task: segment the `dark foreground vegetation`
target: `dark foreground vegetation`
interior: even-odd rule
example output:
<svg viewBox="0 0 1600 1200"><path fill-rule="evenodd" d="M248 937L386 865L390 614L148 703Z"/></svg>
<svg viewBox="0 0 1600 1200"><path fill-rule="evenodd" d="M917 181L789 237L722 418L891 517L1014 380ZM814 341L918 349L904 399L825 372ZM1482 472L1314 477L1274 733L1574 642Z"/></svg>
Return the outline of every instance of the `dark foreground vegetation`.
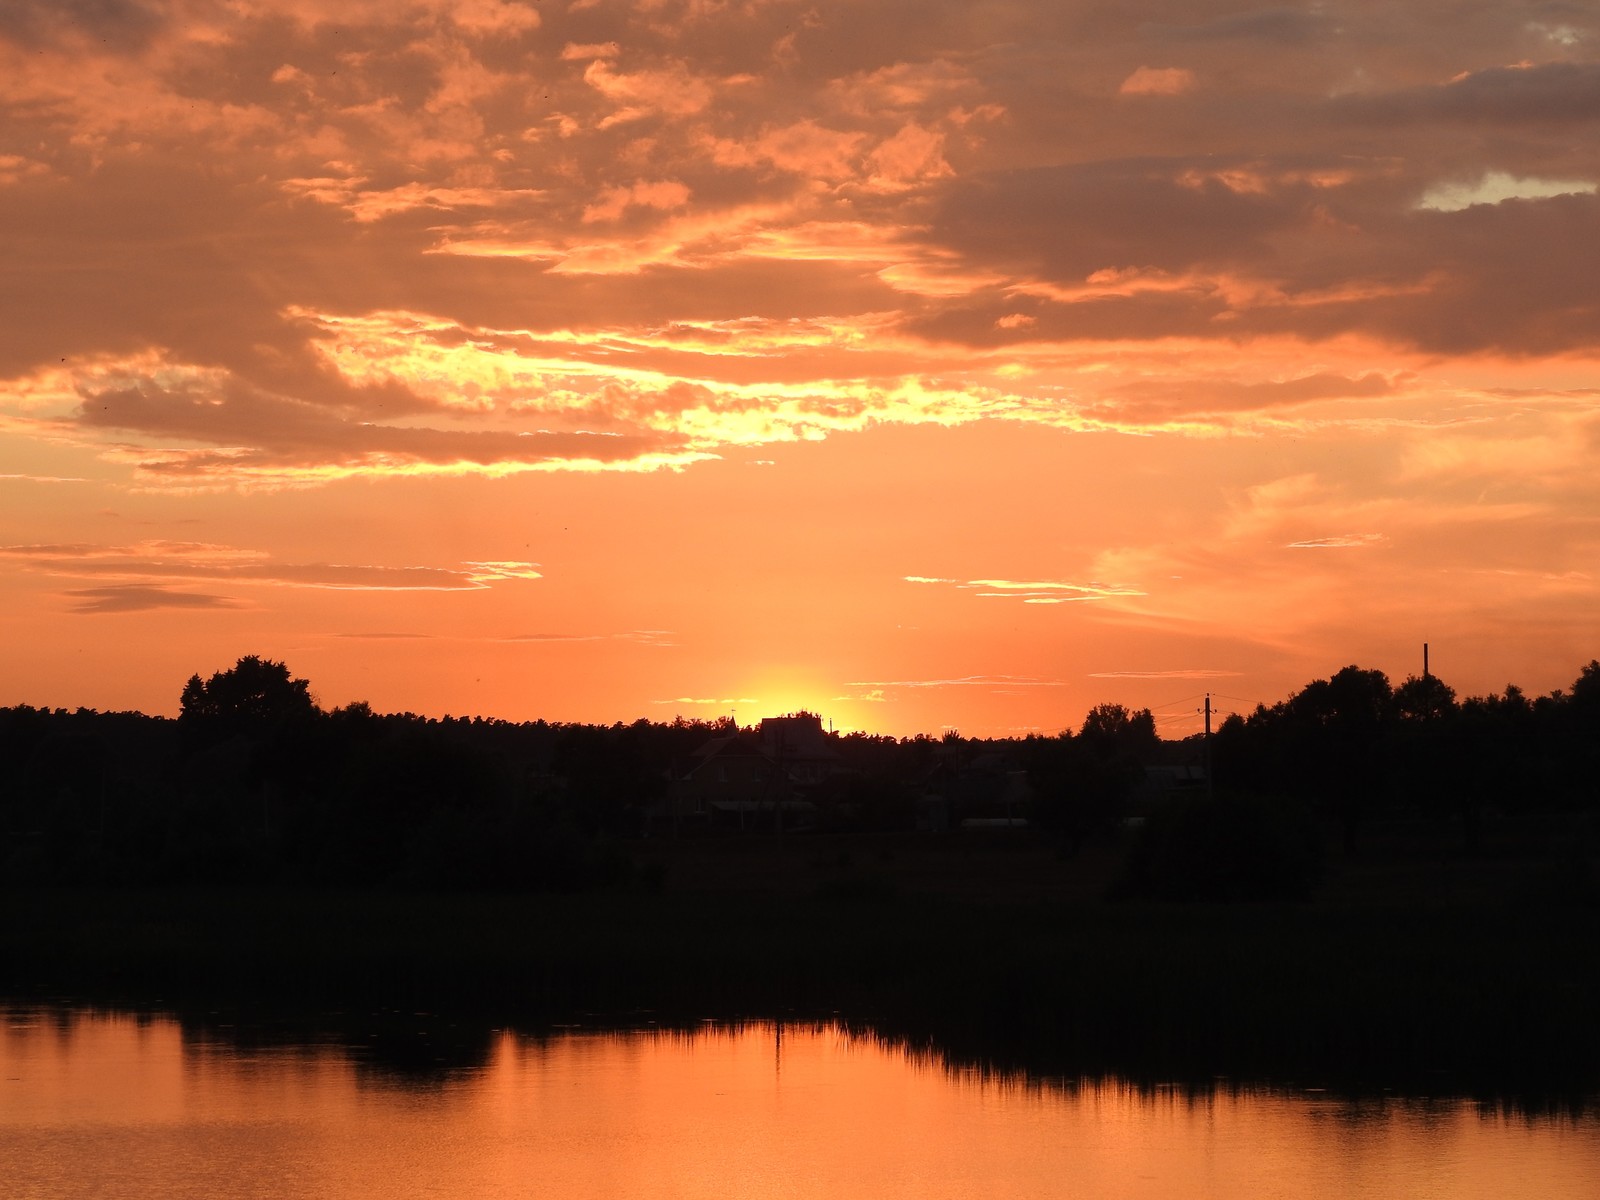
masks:
<svg viewBox="0 0 1600 1200"><path fill-rule="evenodd" d="M599 728L376 716L362 706L322 714L282 665L242 659L238 668L185 688L183 717L0 710L9 784L0 799L0 996L65 997L194 1013L247 1008L329 1028L379 1012L441 1012L472 1028L574 1021L690 1023L703 1018L840 1018L959 1060L1068 1076L1105 1073L1146 1080L1246 1080L1583 1104L1600 1090L1600 897L1594 877L1600 666L1590 664L1570 691L1530 702L1515 692L1460 703L1432 678L1391 689L1381 675L1352 668L1220 729L1212 748L1219 788L1149 793L1140 760L1174 757L1143 714L1097 709L1079 733L996 744L944 739L838 739L842 769L819 790L810 831L678 836L650 820L699 742L740 732L696 723ZM1025 778L1029 825L916 832L919 796L936 787L982 808L997 755L1005 778Z"/></svg>

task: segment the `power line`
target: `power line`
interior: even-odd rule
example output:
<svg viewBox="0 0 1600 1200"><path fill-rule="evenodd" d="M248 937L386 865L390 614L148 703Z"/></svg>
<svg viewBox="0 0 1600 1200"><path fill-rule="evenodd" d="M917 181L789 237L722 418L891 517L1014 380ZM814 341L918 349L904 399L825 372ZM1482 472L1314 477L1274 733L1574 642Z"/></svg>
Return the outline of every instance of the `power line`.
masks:
<svg viewBox="0 0 1600 1200"><path fill-rule="evenodd" d="M1204 693L1199 693L1176 700L1161 703L1152 707L1151 711L1173 707L1177 705L1190 703L1203 698Z"/></svg>

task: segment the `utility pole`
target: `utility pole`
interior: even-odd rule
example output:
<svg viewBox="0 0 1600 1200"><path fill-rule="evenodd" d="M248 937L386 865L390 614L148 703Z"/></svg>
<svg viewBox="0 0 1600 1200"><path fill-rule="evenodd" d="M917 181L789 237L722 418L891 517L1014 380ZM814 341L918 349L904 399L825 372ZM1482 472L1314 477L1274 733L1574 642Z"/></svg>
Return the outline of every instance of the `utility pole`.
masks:
<svg viewBox="0 0 1600 1200"><path fill-rule="evenodd" d="M1430 678L1429 661L1429 645L1425 642L1423 645L1423 678L1426 679Z"/></svg>
<svg viewBox="0 0 1600 1200"><path fill-rule="evenodd" d="M1212 756L1211 751L1211 696L1209 692L1205 694L1204 707L1204 761L1205 781L1207 801L1210 802L1213 798Z"/></svg>

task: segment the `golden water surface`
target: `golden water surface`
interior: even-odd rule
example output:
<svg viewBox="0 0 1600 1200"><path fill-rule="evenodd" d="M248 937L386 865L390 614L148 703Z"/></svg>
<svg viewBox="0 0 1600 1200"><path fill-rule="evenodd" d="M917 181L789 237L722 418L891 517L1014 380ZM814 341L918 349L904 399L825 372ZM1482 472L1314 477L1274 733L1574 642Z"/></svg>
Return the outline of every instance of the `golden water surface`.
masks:
<svg viewBox="0 0 1600 1200"><path fill-rule="evenodd" d="M189 1036L170 1018L18 1008L0 1011L0 1191L9 1200L238 1197L388 1200L392 1198L808 1198L1078 1197L1162 1200L1316 1198L1593 1200L1600 1192L1600 1122L1484 1115L1463 1103L1348 1102L1318 1095L1143 1093L1113 1084L1029 1085L952 1072L830 1027L756 1026L684 1034L576 1032L546 1041L499 1034L482 1066L416 1075L377 1071L339 1046L256 1049Z"/></svg>

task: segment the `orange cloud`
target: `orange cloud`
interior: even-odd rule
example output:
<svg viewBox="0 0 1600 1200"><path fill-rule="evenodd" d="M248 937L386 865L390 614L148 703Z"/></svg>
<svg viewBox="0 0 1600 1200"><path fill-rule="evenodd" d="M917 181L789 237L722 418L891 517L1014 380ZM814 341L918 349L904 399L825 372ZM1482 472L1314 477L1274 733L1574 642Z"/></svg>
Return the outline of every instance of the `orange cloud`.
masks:
<svg viewBox="0 0 1600 1200"><path fill-rule="evenodd" d="M842 110L859 116L876 117L888 111L912 110L948 105L955 94L976 92L979 83L967 68L945 59L915 63L901 62L832 82L829 86L830 97Z"/></svg>
<svg viewBox="0 0 1600 1200"><path fill-rule="evenodd" d="M1195 86L1196 79L1193 71L1186 68L1155 68L1141 66L1123 80L1118 89L1121 95L1157 95L1164 96L1177 95L1190 90Z"/></svg>
<svg viewBox="0 0 1600 1200"><path fill-rule="evenodd" d="M809 117L783 127L764 127L752 138L727 138L705 137L704 148L714 162L722 166L735 167L768 164L782 171L833 182L854 178L859 169L860 149L867 137L865 133L827 128Z"/></svg>
<svg viewBox="0 0 1600 1200"><path fill-rule="evenodd" d="M595 59L585 70L583 80L609 100L620 106L601 123L603 127L639 119L652 114L686 116L700 113L711 103L714 92L711 82L693 75L683 63L669 63L657 69L646 69L630 73L615 70L607 59Z"/></svg>
<svg viewBox="0 0 1600 1200"><path fill-rule="evenodd" d="M670 210L684 207L690 199L690 190L680 182L669 181L639 182L629 186L612 187L605 190L597 201L584 209L582 219L585 223L615 221L631 207L641 207L662 210Z"/></svg>
<svg viewBox="0 0 1600 1200"><path fill-rule="evenodd" d="M925 128L913 122L906 125L872 151L868 158L870 170L868 185L878 190L895 191L918 186L954 175L953 171L943 157L944 133Z"/></svg>
<svg viewBox="0 0 1600 1200"><path fill-rule="evenodd" d="M538 28L540 21L539 12L528 3L522 3L517 0L454 0L449 9L450 18L458 28L476 35L504 35L524 32Z"/></svg>

